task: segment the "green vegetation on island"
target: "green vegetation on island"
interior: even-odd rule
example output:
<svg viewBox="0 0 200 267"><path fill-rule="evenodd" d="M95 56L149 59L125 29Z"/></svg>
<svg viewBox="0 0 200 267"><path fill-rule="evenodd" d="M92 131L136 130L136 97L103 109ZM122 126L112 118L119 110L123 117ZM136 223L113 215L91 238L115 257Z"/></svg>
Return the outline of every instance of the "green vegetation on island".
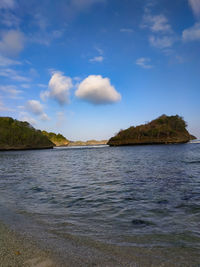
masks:
<svg viewBox="0 0 200 267"><path fill-rule="evenodd" d="M53 146L78 146L101 145L107 144L111 146L130 145L159 144L184 143L197 138L191 134L186 130L187 125L183 118L177 115L175 116L169 116L163 115L158 118L146 124L134 127L133 126L125 130L121 130L117 135L113 137L107 142L107 140L98 141L94 140L84 141L68 141L63 135L34 129L29 123L16 120L9 117L0 117L0 150L36 149L40 149L53 148Z"/></svg>
<svg viewBox="0 0 200 267"><path fill-rule="evenodd" d="M12 119L13 118L7 117L0 117L0 150L8 150L29 149L40 149L53 148L54 144L39 130L34 129L28 122L24 122Z"/></svg>
<svg viewBox="0 0 200 267"><path fill-rule="evenodd" d="M67 146L69 144L69 140L67 140L64 136L60 134L56 134L52 132L50 132L42 131L43 134L48 137L48 138L51 142L55 144L55 146Z"/></svg>
<svg viewBox="0 0 200 267"><path fill-rule="evenodd" d="M146 124L134 127L133 126L125 130L121 130L117 135L113 137L108 141L108 145L112 146L131 145L157 144L183 143L190 141L191 139L195 139L195 137L190 135L186 128L187 125L183 118L177 115L173 116L162 115L156 119Z"/></svg>

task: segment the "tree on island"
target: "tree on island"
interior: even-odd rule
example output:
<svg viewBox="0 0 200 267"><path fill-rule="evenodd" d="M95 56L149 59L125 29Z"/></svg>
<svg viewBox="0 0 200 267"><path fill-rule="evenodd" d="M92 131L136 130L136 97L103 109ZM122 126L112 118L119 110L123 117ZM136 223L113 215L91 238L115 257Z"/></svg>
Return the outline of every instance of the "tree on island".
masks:
<svg viewBox="0 0 200 267"><path fill-rule="evenodd" d="M112 146L126 145L149 144L158 144L179 143L185 143L191 140L191 138L196 138L190 135L186 128L187 125L183 118L177 115L173 116L168 116L164 114L156 119L146 124L134 127L134 125L125 130L121 130L113 137L107 143Z"/></svg>

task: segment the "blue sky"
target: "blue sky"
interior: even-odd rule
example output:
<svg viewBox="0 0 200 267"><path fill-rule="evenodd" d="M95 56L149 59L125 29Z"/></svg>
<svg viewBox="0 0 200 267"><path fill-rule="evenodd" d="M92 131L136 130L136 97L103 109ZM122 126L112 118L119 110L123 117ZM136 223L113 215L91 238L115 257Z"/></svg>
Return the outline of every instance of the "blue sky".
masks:
<svg viewBox="0 0 200 267"><path fill-rule="evenodd" d="M39 1L29 0L0 0L0 115L28 121L37 129L59 132L71 140L108 139L121 129L147 122L163 114L172 115L179 114L187 121L189 131L200 138L200 32L200 0L151 0L147 1L135 0L43 0Z"/></svg>

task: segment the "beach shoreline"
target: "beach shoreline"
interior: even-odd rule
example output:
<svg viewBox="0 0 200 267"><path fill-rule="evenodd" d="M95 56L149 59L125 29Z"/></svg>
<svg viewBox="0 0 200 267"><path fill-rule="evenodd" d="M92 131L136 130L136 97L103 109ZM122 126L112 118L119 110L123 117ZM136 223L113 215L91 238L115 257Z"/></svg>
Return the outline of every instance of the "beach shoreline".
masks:
<svg viewBox="0 0 200 267"><path fill-rule="evenodd" d="M29 236L19 233L11 229L0 220L0 267L23 267L21 266L30 267L57 267L80 266L112 266L110 267L119 266L167 266L165 267L172 266L190 266L190 261L192 258L197 256L198 251L191 249L191 251L186 253L181 249L168 248L164 249L160 248L119 247L110 245L98 244L92 244L95 246L90 246L81 239L74 238L66 240L68 246L64 246L62 253L59 253L52 248L48 247L44 250L43 244L41 247L39 244L33 237L33 239Z"/></svg>

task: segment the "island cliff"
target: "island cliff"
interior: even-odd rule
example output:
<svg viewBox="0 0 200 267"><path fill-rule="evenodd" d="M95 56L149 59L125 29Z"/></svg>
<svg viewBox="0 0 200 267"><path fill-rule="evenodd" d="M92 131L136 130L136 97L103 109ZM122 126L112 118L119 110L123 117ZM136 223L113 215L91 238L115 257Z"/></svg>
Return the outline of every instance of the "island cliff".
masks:
<svg viewBox="0 0 200 267"><path fill-rule="evenodd" d="M34 129L28 122L24 122L12 119L13 118L7 117L0 117L0 150L10 150L41 149L53 148L54 144L39 130Z"/></svg>
<svg viewBox="0 0 200 267"><path fill-rule="evenodd" d="M67 146L69 144L69 140L67 140L64 136L60 134L56 134L52 132L50 132L42 131L43 134L54 144L56 145L54 146Z"/></svg>
<svg viewBox="0 0 200 267"><path fill-rule="evenodd" d="M193 138L194 139L195 137L190 135L186 128L187 125L183 118L177 115L173 116L162 115L156 119L146 124L135 127L131 127L125 130L121 130L117 135L113 137L108 141L108 145L112 146L133 145L156 144L162 144L181 143L185 143L189 141Z"/></svg>

